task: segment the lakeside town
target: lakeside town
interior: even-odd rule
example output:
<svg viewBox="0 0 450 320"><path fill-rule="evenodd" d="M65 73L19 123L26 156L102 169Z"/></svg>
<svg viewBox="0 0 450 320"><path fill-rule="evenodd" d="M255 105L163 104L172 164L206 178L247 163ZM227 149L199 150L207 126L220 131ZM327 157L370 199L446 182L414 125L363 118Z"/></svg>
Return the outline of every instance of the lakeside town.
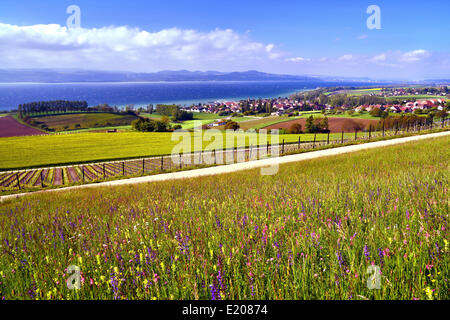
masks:
<svg viewBox="0 0 450 320"><path fill-rule="evenodd" d="M319 111L334 114L354 112L359 113L367 112L377 114L377 110L392 113L410 113L421 114L432 110L441 111L450 106L450 86L442 86L438 88L398 88L366 89L365 93L360 93L365 89L347 90L337 90L332 92L324 93L324 89L318 89L308 92L292 95L286 98L249 99L237 101L216 102L194 105L185 109L188 111L214 113L222 116L229 115L237 116L242 115L255 115L260 114L266 116L295 116L304 111ZM354 95L356 91L359 96Z"/></svg>

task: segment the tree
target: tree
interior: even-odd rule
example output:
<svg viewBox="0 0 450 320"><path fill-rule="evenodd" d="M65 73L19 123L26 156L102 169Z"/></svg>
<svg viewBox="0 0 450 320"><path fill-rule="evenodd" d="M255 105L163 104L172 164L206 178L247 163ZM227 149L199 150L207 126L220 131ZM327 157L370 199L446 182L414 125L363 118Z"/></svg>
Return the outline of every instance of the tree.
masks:
<svg viewBox="0 0 450 320"><path fill-rule="evenodd" d="M164 116L173 116L179 109L180 108L176 105L164 105L158 104L156 107L156 112Z"/></svg>
<svg viewBox="0 0 450 320"><path fill-rule="evenodd" d="M305 132L308 133L312 133L316 132L317 128L314 122L314 118L311 114L311 116L307 118L305 126Z"/></svg>
<svg viewBox="0 0 450 320"><path fill-rule="evenodd" d="M192 120L193 118L193 113L188 112L183 110L177 110L172 117L172 121L183 121Z"/></svg>
<svg viewBox="0 0 450 320"><path fill-rule="evenodd" d="M161 122L167 125L167 127L170 123L170 120L168 116L163 116L160 121Z"/></svg>
<svg viewBox="0 0 450 320"><path fill-rule="evenodd" d="M290 126L289 133L294 134L298 134L302 133L302 128L301 124L297 123L295 123Z"/></svg>
<svg viewBox="0 0 450 320"><path fill-rule="evenodd" d="M158 132L164 132L168 131L169 127L168 124L162 121L155 121L155 131Z"/></svg>
<svg viewBox="0 0 450 320"><path fill-rule="evenodd" d="M317 125L317 127L318 131L326 133L329 131L328 124L328 119L329 118L325 117L321 119Z"/></svg>
<svg viewBox="0 0 450 320"><path fill-rule="evenodd" d="M325 105L328 101L328 97L326 95L322 94L321 94L318 99L320 104L323 105Z"/></svg>
<svg viewBox="0 0 450 320"><path fill-rule="evenodd" d="M445 120L447 116L447 112L445 110L441 110L441 111L436 112L435 116L438 118L442 119L440 120Z"/></svg>
<svg viewBox="0 0 450 320"><path fill-rule="evenodd" d="M229 120L229 122L228 120L224 127L225 130L238 130L240 128L239 124L233 121Z"/></svg>
<svg viewBox="0 0 450 320"><path fill-rule="evenodd" d="M373 108L369 113L371 116L376 117L381 117L383 111L381 109L377 108Z"/></svg>

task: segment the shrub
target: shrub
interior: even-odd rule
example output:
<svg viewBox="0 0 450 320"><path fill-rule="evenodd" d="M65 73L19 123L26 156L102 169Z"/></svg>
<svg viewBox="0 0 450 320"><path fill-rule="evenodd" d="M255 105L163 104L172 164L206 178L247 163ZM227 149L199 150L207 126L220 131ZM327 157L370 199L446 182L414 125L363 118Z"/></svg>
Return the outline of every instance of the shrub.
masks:
<svg viewBox="0 0 450 320"><path fill-rule="evenodd" d="M298 134L302 133L302 128L301 124L297 123L295 123L291 125L289 129L289 133L294 134Z"/></svg>
<svg viewBox="0 0 450 320"><path fill-rule="evenodd" d="M228 120L224 127L226 131L227 130L238 130L240 128L239 124L235 122L230 120L229 122Z"/></svg>

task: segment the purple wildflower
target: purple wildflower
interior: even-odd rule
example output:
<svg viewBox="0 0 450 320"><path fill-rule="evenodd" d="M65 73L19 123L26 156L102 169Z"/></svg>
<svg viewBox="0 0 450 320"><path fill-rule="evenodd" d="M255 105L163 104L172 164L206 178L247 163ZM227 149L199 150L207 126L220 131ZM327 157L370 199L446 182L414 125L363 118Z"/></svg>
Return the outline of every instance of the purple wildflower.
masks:
<svg viewBox="0 0 450 320"><path fill-rule="evenodd" d="M367 259L371 258L370 257L370 252L367 245L365 245L364 248L364 254Z"/></svg>

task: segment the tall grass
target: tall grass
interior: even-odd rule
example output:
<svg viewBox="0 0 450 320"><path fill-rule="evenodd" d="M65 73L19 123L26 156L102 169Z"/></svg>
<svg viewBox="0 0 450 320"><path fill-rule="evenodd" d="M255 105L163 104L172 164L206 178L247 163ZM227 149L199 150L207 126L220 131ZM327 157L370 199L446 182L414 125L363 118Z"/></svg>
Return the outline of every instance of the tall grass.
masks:
<svg viewBox="0 0 450 320"><path fill-rule="evenodd" d="M450 141L447 137L391 147L285 165L274 176L260 176L258 170L178 181L33 195L0 205L0 298L11 299L449 299L448 196ZM83 284L80 290L68 290L65 280L70 276L65 270L70 265L80 266ZM380 266L381 286L380 290L367 288L367 268L371 265Z"/></svg>

